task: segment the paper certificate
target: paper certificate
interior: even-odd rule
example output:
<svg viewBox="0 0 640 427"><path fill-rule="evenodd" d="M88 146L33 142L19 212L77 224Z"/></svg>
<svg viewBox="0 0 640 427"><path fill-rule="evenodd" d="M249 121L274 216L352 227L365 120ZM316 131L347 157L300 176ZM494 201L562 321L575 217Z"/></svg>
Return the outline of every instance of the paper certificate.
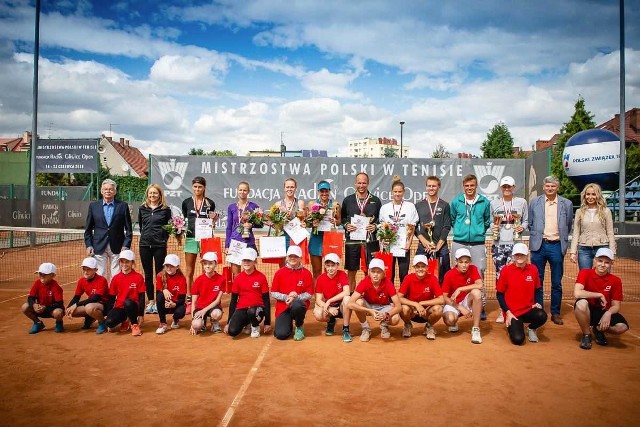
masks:
<svg viewBox="0 0 640 427"><path fill-rule="evenodd" d="M405 257L406 255L405 247L407 238L406 229L405 227L398 227L397 238L395 242L390 246L390 250L394 257Z"/></svg>
<svg viewBox="0 0 640 427"><path fill-rule="evenodd" d="M326 216L319 222L317 229L319 231L331 231L332 229L332 224L330 218L331 220L330 216L328 219Z"/></svg>
<svg viewBox="0 0 640 427"><path fill-rule="evenodd" d="M240 265L242 264L242 254L243 250L247 247L247 243L232 239L231 240L228 249L228 253L225 260L233 264Z"/></svg>
<svg viewBox="0 0 640 427"><path fill-rule="evenodd" d="M285 224L284 229L290 237L293 242L297 245L305 239L309 237L309 234L305 228L303 228L300 219L297 217Z"/></svg>
<svg viewBox="0 0 640 427"><path fill-rule="evenodd" d="M208 218L195 218L195 240L200 241L205 238L209 238L213 237L213 223L212 219Z"/></svg>
<svg viewBox="0 0 640 427"><path fill-rule="evenodd" d="M351 219L351 225L355 226L357 230L350 232L349 236L350 240L367 240L367 232L366 228L369 224L369 218L365 216L359 215L353 215Z"/></svg>

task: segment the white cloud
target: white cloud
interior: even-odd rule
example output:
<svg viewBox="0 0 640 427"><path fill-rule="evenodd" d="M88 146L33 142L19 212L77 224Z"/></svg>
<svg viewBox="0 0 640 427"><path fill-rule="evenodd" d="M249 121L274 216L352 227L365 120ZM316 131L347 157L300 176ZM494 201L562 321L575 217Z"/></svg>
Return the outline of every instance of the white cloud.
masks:
<svg viewBox="0 0 640 427"><path fill-rule="evenodd" d="M363 94L351 92L347 87L358 75L350 72L344 73L333 73L324 68L319 71L307 73L302 79L301 85L308 90L314 95L322 97L339 98L361 98Z"/></svg>

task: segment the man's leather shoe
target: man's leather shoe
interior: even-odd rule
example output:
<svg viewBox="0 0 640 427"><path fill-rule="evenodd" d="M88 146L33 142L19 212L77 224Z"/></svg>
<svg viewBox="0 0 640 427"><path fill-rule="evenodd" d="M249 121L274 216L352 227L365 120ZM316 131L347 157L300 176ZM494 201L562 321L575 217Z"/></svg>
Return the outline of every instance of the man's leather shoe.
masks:
<svg viewBox="0 0 640 427"><path fill-rule="evenodd" d="M556 324L557 325L563 325L564 323L560 315L556 314L552 314L551 318L552 322Z"/></svg>

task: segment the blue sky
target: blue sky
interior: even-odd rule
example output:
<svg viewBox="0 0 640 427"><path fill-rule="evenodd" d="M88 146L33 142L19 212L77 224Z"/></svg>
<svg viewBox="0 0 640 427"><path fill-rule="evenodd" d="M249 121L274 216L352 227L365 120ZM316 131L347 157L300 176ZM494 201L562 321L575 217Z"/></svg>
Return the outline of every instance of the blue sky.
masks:
<svg viewBox="0 0 640 427"><path fill-rule="evenodd" d="M482 142L495 123L506 122L517 145L529 150L537 139L549 139L570 118L576 98L583 96L597 123L606 121L619 111L619 2L602 0L478 1L242 1L134 0L109 2L90 0L42 0L39 118L37 127L42 138L96 137L112 128L114 138L125 137L147 154L185 154L192 146L210 150L230 149L243 156L248 150L279 149L281 133L288 149L327 149L331 155L347 155L347 139L385 136L399 139L401 120L405 122L403 135L410 157L428 157L440 142L453 154L462 151L479 154ZM0 0L0 136L16 136L31 128L34 1ZM626 0L627 109L640 106L640 3Z"/></svg>

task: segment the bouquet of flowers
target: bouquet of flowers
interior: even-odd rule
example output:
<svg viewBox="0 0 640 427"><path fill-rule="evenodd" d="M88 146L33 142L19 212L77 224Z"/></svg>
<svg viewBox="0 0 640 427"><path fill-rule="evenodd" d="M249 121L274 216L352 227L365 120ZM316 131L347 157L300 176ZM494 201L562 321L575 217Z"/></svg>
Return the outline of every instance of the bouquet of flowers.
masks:
<svg viewBox="0 0 640 427"><path fill-rule="evenodd" d="M275 231L274 230L274 235L277 236L282 232L284 226L287 221L287 214L284 210L283 211L277 203L271 206L269 211L266 215L266 219L270 222Z"/></svg>
<svg viewBox="0 0 640 427"><path fill-rule="evenodd" d="M397 233L398 229L396 225L385 222L383 222L377 225L377 237L380 242L381 246L381 251L385 253L390 253L390 248L393 243L395 243L398 237Z"/></svg>
<svg viewBox="0 0 640 427"><path fill-rule="evenodd" d="M317 227L319 222L323 219L327 211L327 208L318 204L314 204L311 208L308 213L305 223L306 227L312 228L313 235L317 235L318 233Z"/></svg>
<svg viewBox="0 0 640 427"><path fill-rule="evenodd" d="M181 244L183 235L187 233L187 228L185 220L182 216L175 215L171 217L168 223L162 226L162 229L167 232L170 236L174 236L177 240L179 245Z"/></svg>
<svg viewBox="0 0 640 427"><path fill-rule="evenodd" d="M263 226L264 218L265 216L261 208L257 208L254 210L245 210L240 217L238 226L237 231L241 233L243 238L249 238L249 230L244 227L244 223L250 223L251 225L260 227Z"/></svg>

